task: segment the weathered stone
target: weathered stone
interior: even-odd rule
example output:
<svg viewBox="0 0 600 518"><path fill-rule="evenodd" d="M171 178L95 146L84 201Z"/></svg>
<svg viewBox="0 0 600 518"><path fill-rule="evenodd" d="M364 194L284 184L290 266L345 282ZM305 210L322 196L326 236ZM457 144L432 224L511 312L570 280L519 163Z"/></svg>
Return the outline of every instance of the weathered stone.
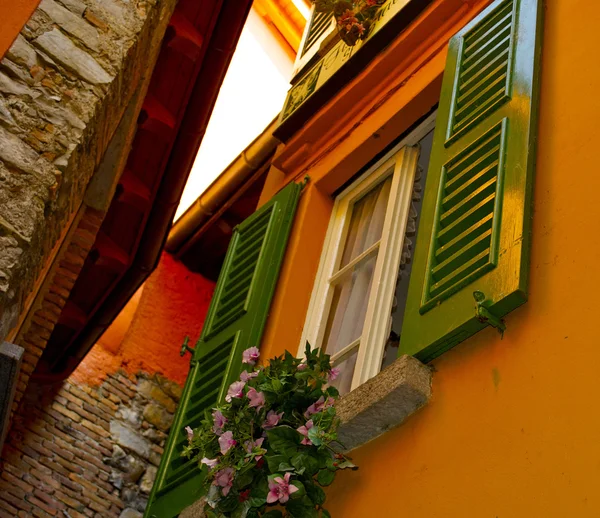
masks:
<svg viewBox="0 0 600 518"><path fill-rule="evenodd" d="M149 459L150 463L157 467L160 465L161 459L161 455L155 452L151 452Z"/></svg>
<svg viewBox="0 0 600 518"><path fill-rule="evenodd" d="M56 183L52 168L48 162L39 157L38 153L16 136L0 127L0 160L3 160L7 165L32 174L39 178L45 186L50 187Z"/></svg>
<svg viewBox="0 0 600 518"><path fill-rule="evenodd" d="M7 57L17 63L25 65L28 69L37 64L37 55L35 50L23 36L19 34L6 54Z"/></svg>
<svg viewBox="0 0 600 518"><path fill-rule="evenodd" d="M124 421L128 424L135 429L139 429L141 425L142 421L142 417L139 411L133 408L129 407L122 407L117 411L116 416Z"/></svg>
<svg viewBox="0 0 600 518"><path fill-rule="evenodd" d="M163 407L159 405L154 403L150 403L145 407L143 416L149 423L155 426L159 429L163 431L167 431L170 427L172 423L174 415L166 411Z"/></svg>
<svg viewBox="0 0 600 518"><path fill-rule="evenodd" d="M112 78L100 65L93 57L79 48L66 36L59 29L54 29L41 35L34 40L35 44L40 47L65 67L73 72L83 79L92 84L102 84L110 82Z"/></svg>
<svg viewBox="0 0 600 518"><path fill-rule="evenodd" d="M386 431L400 424L409 416L425 405L431 397L432 370L411 356L404 355L377 375L342 398L336 404L337 414L341 422L338 434L339 440L349 451L377 437Z"/></svg>
<svg viewBox="0 0 600 518"><path fill-rule="evenodd" d="M105 458L104 463L123 472L122 476L122 480L126 482L135 483L140 479L146 468L146 466L142 461L131 455L125 455L124 457L118 456L120 457Z"/></svg>
<svg viewBox="0 0 600 518"><path fill-rule="evenodd" d="M67 8L74 13L79 16L83 16L85 11L86 11L87 7L84 3L79 0L59 0L59 2Z"/></svg>
<svg viewBox="0 0 600 518"><path fill-rule="evenodd" d="M158 374L154 377L157 383L164 392L177 402L181 399L183 389L180 385L169 379Z"/></svg>
<svg viewBox="0 0 600 518"><path fill-rule="evenodd" d="M99 47L99 38L97 30L89 24L80 16L75 15L69 10L52 0L42 0L38 7L53 19L52 20L67 32L78 38L84 45L93 50L98 51Z"/></svg>
<svg viewBox="0 0 600 518"><path fill-rule="evenodd" d="M157 472L157 468L153 466L148 466L141 480L140 485L140 491L146 494L149 494L152 489L156 476Z"/></svg>
<svg viewBox="0 0 600 518"><path fill-rule="evenodd" d="M17 240L10 236L0 237L0 292L8 292L11 278L15 272L18 264L18 260L23 251L19 246Z"/></svg>
<svg viewBox="0 0 600 518"><path fill-rule="evenodd" d="M109 476L109 482L115 487L118 489L122 488L124 484L124 479L123 475L124 474L119 471L115 470L111 470L111 472Z"/></svg>
<svg viewBox="0 0 600 518"><path fill-rule="evenodd" d="M159 444L167 438L167 434L164 433L157 430L153 428L149 428L143 432L143 436L153 442L157 444Z"/></svg>
<svg viewBox="0 0 600 518"><path fill-rule="evenodd" d="M125 508L121 513L119 517L120 518L141 518L143 517L142 513L132 508Z"/></svg>
<svg viewBox="0 0 600 518"><path fill-rule="evenodd" d="M45 204L44 200L48 195L47 188L41 185L33 175L23 172L9 171L0 161L0 218L9 223L22 239L28 241L32 238L37 222L43 217Z"/></svg>
<svg viewBox="0 0 600 518"><path fill-rule="evenodd" d="M110 432L114 440L122 447L126 450L133 451L145 459L149 458L151 450L151 443L129 427L118 421L114 420L110 422Z"/></svg>
<svg viewBox="0 0 600 518"><path fill-rule="evenodd" d="M138 387L138 392L149 399L153 400L166 408L167 412L173 413L176 409L176 404L160 387L147 380L140 380Z"/></svg>
<svg viewBox="0 0 600 518"><path fill-rule="evenodd" d="M193 504L185 509L179 514L179 518L205 518L204 508L206 504L206 498L201 498Z"/></svg>
<svg viewBox="0 0 600 518"><path fill-rule="evenodd" d="M0 91L5 94L17 95L22 96L27 96L34 99L40 96L40 92L35 91L30 88L26 85L13 80L4 73L0 72Z"/></svg>

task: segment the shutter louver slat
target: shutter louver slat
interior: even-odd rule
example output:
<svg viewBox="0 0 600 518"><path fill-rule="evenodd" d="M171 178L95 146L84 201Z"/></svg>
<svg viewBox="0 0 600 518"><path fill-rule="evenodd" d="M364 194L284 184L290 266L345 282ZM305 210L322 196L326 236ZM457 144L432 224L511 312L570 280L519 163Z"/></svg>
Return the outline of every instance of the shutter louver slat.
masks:
<svg viewBox="0 0 600 518"><path fill-rule="evenodd" d="M312 19L311 19L309 31L306 37L304 46L302 50L302 55L304 55L314 44L329 28L331 24L332 15L330 13L314 11Z"/></svg>
<svg viewBox="0 0 600 518"><path fill-rule="evenodd" d="M511 61L511 53L514 29L514 13L516 0L504 0L496 8L487 22L475 28L463 37L462 48L459 57L459 67L455 79L449 129L447 136L446 147L496 109L510 99Z"/></svg>
<svg viewBox="0 0 600 518"><path fill-rule="evenodd" d="M169 435L145 516L149 518L174 518L185 508L201 497L202 472L196 464L180 456L183 447L187 441L185 426L197 427L204 417L205 411L209 411L222 401L231 382L238 378L242 368L241 358L243 350L251 346L259 345L286 245L301 188L293 182L235 229L228 250L200 339L197 344L184 390Z"/></svg>
<svg viewBox="0 0 600 518"><path fill-rule="evenodd" d="M476 309L475 291L487 311L499 319L526 301L527 294L534 159L541 45L541 0L496 0L450 40L411 277L398 354L410 354L423 361L430 361L486 326L487 322Z"/></svg>
<svg viewBox="0 0 600 518"><path fill-rule="evenodd" d="M420 313L425 313L437 304L494 267L497 261L496 252L498 245L499 233L498 224L494 232L494 218L497 222L500 217L498 200L501 196L503 186L502 182L503 160L506 124L502 123L480 138L443 168L438 204L441 209L438 217L437 232L433 232L426 287ZM455 240L467 232L468 240L462 240L462 247L443 248L450 242ZM454 196L454 204L447 202L454 193L462 193L462 196ZM485 220L492 226L479 224Z"/></svg>

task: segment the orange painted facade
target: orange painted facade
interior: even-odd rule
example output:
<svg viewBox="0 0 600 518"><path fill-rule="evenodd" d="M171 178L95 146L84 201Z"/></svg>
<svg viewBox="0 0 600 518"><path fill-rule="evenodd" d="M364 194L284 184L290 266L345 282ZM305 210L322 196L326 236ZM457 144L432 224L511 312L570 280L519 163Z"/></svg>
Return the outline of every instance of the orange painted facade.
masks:
<svg viewBox="0 0 600 518"><path fill-rule="evenodd" d="M360 471L342 473L329 490L327 506L333 516L346 518L381 517L441 518L456 517L600 517L600 492L596 489L600 466L600 419L595 407L600 389L596 289L600 284L600 245L596 237L599 181L595 142L600 134L596 122L600 114L597 92L600 74L589 62L590 52L600 47L600 33L592 20L600 19L600 6L591 2L556 0L546 3L542 62L540 114L535 188L529 302L506 317L507 330L503 340L493 328L485 329L432 362L435 370L431 403L399 427L352 453ZM431 8L439 14L415 33L401 36L353 82L316 114L279 152L263 194L263 203L284 184L310 174L311 180L302 198L262 345L263 358L297 350L333 201L331 194L435 104L440 88L448 39L489 2L434 2ZM448 17L442 18L443 5L449 6Z"/></svg>
<svg viewBox="0 0 600 518"><path fill-rule="evenodd" d="M2 14L0 21L0 58L2 58L13 42L33 12L39 4L40 0L0 0L0 11Z"/></svg>
<svg viewBox="0 0 600 518"><path fill-rule="evenodd" d="M182 358L179 354L180 347L186 335L190 335L190 339L193 344L201 332L215 284L205 279L201 275L192 273L181 263L165 252L157 268L120 314L100 340L88 354L71 377L72 381L93 385L98 384L109 374L121 369L132 374L142 371L161 374L183 386L189 367L189 354Z"/></svg>

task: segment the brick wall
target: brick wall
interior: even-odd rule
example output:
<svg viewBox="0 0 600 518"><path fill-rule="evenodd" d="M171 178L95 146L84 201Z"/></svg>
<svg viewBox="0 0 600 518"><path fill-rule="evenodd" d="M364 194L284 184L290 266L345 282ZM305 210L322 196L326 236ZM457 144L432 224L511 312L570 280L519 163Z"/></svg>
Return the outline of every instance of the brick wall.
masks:
<svg viewBox="0 0 600 518"><path fill-rule="evenodd" d="M0 518L31 517L50 517L140 518L145 508L177 403L181 394L180 386L159 375L140 373L134 376L119 372L108 376L100 386L94 387L67 381L58 389L51 390L31 384L23 402L22 412L16 416L9 438L2 453L2 468L0 472Z"/></svg>

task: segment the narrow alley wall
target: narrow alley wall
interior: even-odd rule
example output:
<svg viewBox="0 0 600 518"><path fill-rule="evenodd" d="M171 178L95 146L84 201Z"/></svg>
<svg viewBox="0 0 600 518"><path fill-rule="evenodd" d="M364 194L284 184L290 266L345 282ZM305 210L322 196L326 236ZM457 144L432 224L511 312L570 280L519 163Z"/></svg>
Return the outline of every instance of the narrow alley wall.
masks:
<svg viewBox="0 0 600 518"><path fill-rule="evenodd" d="M214 287L212 282L192 273L166 253L157 269L70 378L55 388L31 383L17 415L1 457L0 473L0 518L63 516L73 518L140 518L143 514L189 366L189 357L179 357L180 344L187 334L195 341L201 330Z"/></svg>

